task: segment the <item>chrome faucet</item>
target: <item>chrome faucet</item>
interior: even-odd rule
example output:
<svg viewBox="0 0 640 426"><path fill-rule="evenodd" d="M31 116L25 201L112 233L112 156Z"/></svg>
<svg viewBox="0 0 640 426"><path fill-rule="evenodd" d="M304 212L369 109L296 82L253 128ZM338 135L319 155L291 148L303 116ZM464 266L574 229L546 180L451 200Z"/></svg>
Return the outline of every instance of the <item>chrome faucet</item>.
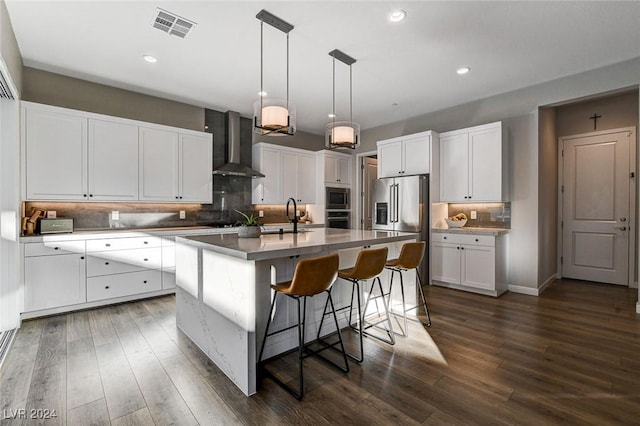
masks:
<svg viewBox="0 0 640 426"><path fill-rule="evenodd" d="M297 228L298 219L297 216L297 206L296 201L294 198L290 198L287 200L286 207L286 215L288 220L293 223L293 233L296 234L298 233ZM293 218L292 220L289 216L289 208L290 202L293 202Z"/></svg>

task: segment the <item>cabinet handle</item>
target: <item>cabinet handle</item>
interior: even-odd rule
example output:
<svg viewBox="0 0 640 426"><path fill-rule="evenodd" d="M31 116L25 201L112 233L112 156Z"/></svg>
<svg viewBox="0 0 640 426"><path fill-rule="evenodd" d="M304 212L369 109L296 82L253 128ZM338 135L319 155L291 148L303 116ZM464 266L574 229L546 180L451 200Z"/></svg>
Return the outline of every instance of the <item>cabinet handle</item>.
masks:
<svg viewBox="0 0 640 426"><path fill-rule="evenodd" d="M111 246L110 243L106 243L105 245L106 247L110 247Z"/></svg>
<svg viewBox="0 0 640 426"><path fill-rule="evenodd" d="M442 238L445 240L448 238L446 236Z"/></svg>
<svg viewBox="0 0 640 426"><path fill-rule="evenodd" d="M93 194L89 194L89 197L93 197Z"/></svg>
<svg viewBox="0 0 640 426"><path fill-rule="evenodd" d="M109 265L109 262L105 262L105 265Z"/></svg>
<svg viewBox="0 0 640 426"><path fill-rule="evenodd" d="M184 197L180 196L179 198L182 199Z"/></svg>
<svg viewBox="0 0 640 426"><path fill-rule="evenodd" d="M464 247L461 247L461 250L464 250Z"/></svg>
<svg viewBox="0 0 640 426"><path fill-rule="evenodd" d="M109 289L111 287L109 286L105 286L105 289Z"/></svg>
<svg viewBox="0 0 640 426"><path fill-rule="evenodd" d="M83 256L82 255L80 259L83 260L86 258Z"/></svg>
<svg viewBox="0 0 640 426"><path fill-rule="evenodd" d="M59 250L59 247L54 247L54 250Z"/></svg>
<svg viewBox="0 0 640 426"><path fill-rule="evenodd" d="M175 199L178 199L178 196L176 196Z"/></svg>
<svg viewBox="0 0 640 426"><path fill-rule="evenodd" d="M83 194L83 197L87 197L87 194Z"/></svg>
<svg viewBox="0 0 640 426"><path fill-rule="evenodd" d="M145 262L148 261L148 258L145 258L144 260Z"/></svg>
<svg viewBox="0 0 640 426"><path fill-rule="evenodd" d="M477 242L480 240L477 238L474 240Z"/></svg>
<svg viewBox="0 0 640 426"><path fill-rule="evenodd" d="M457 250L460 250L460 247L459 246L455 248L459 249Z"/></svg>
<svg viewBox="0 0 640 426"><path fill-rule="evenodd" d="M147 280L144 280L143 283L146 284L147 282Z"/></svg>
<svg viewBox="0 0 640 426"><path fill-rule="evenodd" d="M148 242L146 241L144 241L144 244L148 244Z"/></svg>

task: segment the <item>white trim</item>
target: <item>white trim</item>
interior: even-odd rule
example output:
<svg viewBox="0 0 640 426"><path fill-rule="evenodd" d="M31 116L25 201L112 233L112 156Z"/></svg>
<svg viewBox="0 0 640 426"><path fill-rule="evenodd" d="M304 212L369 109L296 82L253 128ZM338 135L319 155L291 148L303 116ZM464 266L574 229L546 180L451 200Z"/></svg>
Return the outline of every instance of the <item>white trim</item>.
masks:
<svg viewBox="0 0 640 426"><path fill-rule="evenodd" d="M538 291L538 295L545 291L548 287L556 281L558 273L554 273L545 280L541 286L539 286Z"/></svg>
<svg viewBox="0 0 640 426"><path fill-rule="evenodd" d="M630 283L630 288L638 288L638 281L634 281Z"/></svg>
<svg viewBox="0 0 640 426"><path fill-rule="evenodd" d="M640 302L639 300L636 304L636 313L640 314Z"/></svg>
<svg viewBox="0 0 640 426"><path fill-rule="evenodd" d="M508 291L510 292L528 295L535 296L539 296L539 289L535 288L513 285L508 285Z"/></svg>

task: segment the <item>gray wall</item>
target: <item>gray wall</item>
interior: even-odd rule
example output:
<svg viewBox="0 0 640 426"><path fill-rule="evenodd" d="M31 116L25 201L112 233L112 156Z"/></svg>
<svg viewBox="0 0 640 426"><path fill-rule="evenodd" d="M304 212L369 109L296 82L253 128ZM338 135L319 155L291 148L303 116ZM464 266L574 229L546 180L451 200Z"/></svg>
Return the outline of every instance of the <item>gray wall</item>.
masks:
<svg viewBox="0 0 640 426"><path fill-rule="evenodd" d="M0 1L0 51L13 81L18 91L22 93L22 71L23 63L19 49L5 3L4 1Z"/></svg>
<svg viewBox="0 0 640 426"><path fill-rule="evenodd" d="M265 136L254 133L253 136L253 143L263 142L278 145L309 150L312 151L317 151L325 149L324 143L325 143L324 135L317 135L300 131L299 129L293 136Z"/></svg>
<svg viewBox="0 0 640 426"><path fill-rule="evenodd" d="M512 226L509 238L509 283L517 290L537 294L537 289L548 277L544 275L551 264L552 254L556 243L553 239L555 223L546 216L543 220L538 219L541 214L547 215L547 194L557 190L557 180L540 178L540 152L538 108L579 100L596 95L631 88L637 88L640 83L640 56L631 60L483 99L446 109L416 116L409 119L367 130L362 132L362 143L357 152L375 151L377 140L429 130L440 132L501 120L508 133L507 142L509 146L511 188L510 197L512 204ZM539 255L544 255L544 269L538 269ZM544 203L539 200L539 193L546 193ZM542 152L547 153L549 145Z"/></svg>
<svg viewBox="0 0 640 426"><path fill-rule="evenodd" d="M204 108L95 83L28 67L24 67L23 80L23 94L22 99L33 102L137 120L195 130L204 131Z"/></svg>
<svg viewBox="0 0 640 426"><path fill-rule="evenodd" d="M557 227L558 215L558 149L556 127L556 108L540 108L538 128L539 136L539 171L538 175L539 183L539 188L548 188L544 191L539 191L538 222L539 236L538 257L539 279L541 284L548 280L553 280L557 271L557 245L558 231Z"/></svg>

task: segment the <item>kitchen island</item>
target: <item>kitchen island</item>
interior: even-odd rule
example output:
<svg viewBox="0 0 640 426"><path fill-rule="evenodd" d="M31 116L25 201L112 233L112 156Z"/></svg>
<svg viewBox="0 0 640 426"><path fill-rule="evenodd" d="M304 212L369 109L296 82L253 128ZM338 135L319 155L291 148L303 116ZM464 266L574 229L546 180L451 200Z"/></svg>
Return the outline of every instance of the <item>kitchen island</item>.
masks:
<svg viewBox="0 0 640 426"><path fill-rule="evenodd" d="M390 258L398 255L401 247L405 242L417 240L418 234L387 231L369 231L321 228L295 234L289 233L263 235L259 238L238 238L237 234L209 235L182 237L176 238L176 324L247 396L256 393L257 349L262 340L272 296L270 284L291 279L298 261L305 258L320 256L337 252L340 256L340 268L353 266L358 253L362 248L388 246ZM326 296L310 298L307 304L307 316L306 335L309 341L315 339ZM265 358L282 353L297 346L297 330L290 330L267 342ZM295 305L283 298L278 300L273 322L274 330L296 323ZM341 285L334 289L334 298L337 306L344 306L349 301L351 286ZM341 326L347 326L346 313L339 318Z"/></svg>

